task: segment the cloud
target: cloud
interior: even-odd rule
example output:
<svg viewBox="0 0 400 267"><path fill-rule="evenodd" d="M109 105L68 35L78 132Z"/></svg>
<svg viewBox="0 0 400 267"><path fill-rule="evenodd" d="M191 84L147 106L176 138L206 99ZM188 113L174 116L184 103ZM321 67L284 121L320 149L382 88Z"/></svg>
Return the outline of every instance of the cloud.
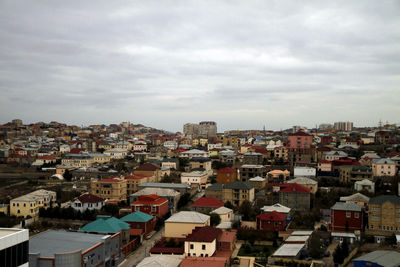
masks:
<svg viewBox="0 0 400 267"><path fill-rule="evenodd" d="M170 130L181 130L184 123L205 120L217 121L220 130L269 127L273 129L287 128L293 124L311 126L319 123L346 120L354 121L356 125L375 125L379 119L397 122L399 90L400 48L400 6L397 1L379 2L373 1L353 2L343 1L295 3L291 1L263 1L257 2L229 1L187 1L180 3L173 1L112 1L72 1L56 2L52 1L18 2L9 0L0 2L0 120L4 123L18 116L27 122L57 120L75 124L110 123L128 120Z"/></svg>

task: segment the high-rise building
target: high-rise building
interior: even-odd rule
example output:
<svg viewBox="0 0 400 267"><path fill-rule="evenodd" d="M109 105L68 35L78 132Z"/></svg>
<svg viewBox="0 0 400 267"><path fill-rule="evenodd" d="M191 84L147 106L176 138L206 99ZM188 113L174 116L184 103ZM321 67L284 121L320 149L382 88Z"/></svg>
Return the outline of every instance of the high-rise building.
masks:
<svg viewBox="0 0 400 267"><path fill-rule="evenodd" d="M203 121L199 123L199 134L203 136L208 136L208 137L212 136L216 136L217 132L217 126L216 122L210 121Z"/></svg>
<svg viewBox="0 0 400 267"><path fill-rule="evenodd" d="M353 127L353 122L335 122L334 124L334 128L335 130L344 131L352 131Z"/></svg>
<svg viewBox="0 0 400 267"><path fill-rule="evenodd" d="M198 135L199 133L199 126L198 124L190 123L185 123L183 127L183 132L185 136L188 136L193 137Z"/></svg>

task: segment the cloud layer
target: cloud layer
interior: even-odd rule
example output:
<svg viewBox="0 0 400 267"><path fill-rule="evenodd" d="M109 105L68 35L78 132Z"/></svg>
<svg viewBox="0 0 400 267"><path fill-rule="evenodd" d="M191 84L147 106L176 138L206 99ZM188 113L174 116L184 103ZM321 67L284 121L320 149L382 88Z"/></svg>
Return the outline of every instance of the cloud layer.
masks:
<svg viewBox="0 0 400 267"><path fill-rule="evenodd" d="M9 0L0 2L0 122L4 123L14 118L20 118L27 122L56 120L73 124L114 123L127 120L173 131L181 130L184 123L211 120L217 121L219 130L234 129L261 129L265 124L268 129L288 128L293 125L313 126L320 123L344 120L354 121L356 126L376 125L379 120L399 122L400 106L400 5L398 1L338 1L330 2L310 1L299 3L292 1L46 1L18 1Z"/></svg>

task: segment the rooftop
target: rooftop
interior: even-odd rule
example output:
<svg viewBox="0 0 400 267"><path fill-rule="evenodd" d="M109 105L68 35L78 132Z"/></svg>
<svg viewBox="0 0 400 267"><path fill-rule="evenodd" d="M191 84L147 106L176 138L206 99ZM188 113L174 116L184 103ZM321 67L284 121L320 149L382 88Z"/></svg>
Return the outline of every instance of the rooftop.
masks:
<svg viewBox="0 0 400 267"><path fill-rule="evenodd" d="M272 256L279 257L294 257L298 255L300 251L304 248L305 244L283 244L281 247L276 250Z"/></svg>
<svg viewBox="0 0 400 267"><path fill-rule="evenodd" d="M381 250L379 251L374 251L370 253L364 255L353 260L353 262L357 261L361 261L372 262L377 264L381 266L390 267L399 266L400 264L400 253L395 251Z"/></svg>
<svg viewBox="0 0 400 267"><path fill-rule="evenodd" d="M212 197L202 197L196 201L192 204L192 207L222 207L224 206L224 202Z"/></svg>
<svg viewBox="0 0 400 267"><path fill-rule="evenodd" d="M182 211L174 214L165 221L166 222L173 222L192 223L206 223L210 218L210 216L198 212L190 211Z"/></svg>
<svg viewBox="0 0 400 267"><path fill-rule="evenodd" d="M222 234L222 230L220 229L209 226L206 226L202 227L195 227L195 229L193 229L192 233L188 235L185 241L194 242L211 242L216 239Z"/></svg>
<svg viewBox="0 0 400 267"><path fill-rule="evenodd" d="M147 257L142 260L138 265L135 266L139 267L178 267L183 259L180 259L168 256L162 255L157 255L155 256Z"/></svg>
<svg viewBox="0 0 400 267"><path fill-rule="evenodd" d="M127 230L131 227L130 226L129 224L119 219L113 217L105 216L97 216L97 217L96 221L90 222L92 223L87 224L78 231L81 232L88 232L107 233L116 233L122 230Z"/></svg>
<svg viewBox="0 0 400 267"><path fill-rule="evenodd" d="M136 211L136 212L131 213L121 218L120 220L126 222L146 222L154 218L155 217L146 213L144 213L140 211Z"/></svg>
<svg viewBox="0 0 400 267"><path fill-rule="evenodd" d="M348 203L344 202L337 202L330 208L333 210L351 211L356 211L360 212L361 210L361 206L351 202Z"/></svg>

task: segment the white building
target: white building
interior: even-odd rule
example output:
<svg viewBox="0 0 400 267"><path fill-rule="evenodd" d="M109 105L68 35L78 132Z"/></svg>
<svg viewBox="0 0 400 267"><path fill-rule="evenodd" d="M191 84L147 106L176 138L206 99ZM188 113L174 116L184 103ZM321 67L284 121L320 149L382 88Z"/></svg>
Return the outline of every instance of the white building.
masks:
<svg viewBox="0 0 400 267"><path fill-rule="evenodd" d="M364 179L360 181L356 181L354 184L354 189L357 191L366 190L372 193L376 192L375 191L375 184L374 182L367 179Z"/></svg>
<svg viewBox="0 0 400 267"><path fill-rule="evenodd" d="M28 267L29 265L29 231L26 229L2 228L0 228L0 266L5 266Z"/></svg>
<svg viewBox="0 0 400 267"><path fill-rule="evenodd" d="M71 203L71 207L76 210L81 212L82 213L87 210L101 210L101 208L105 205L105 201L104 199L89 193L87 193L80 196Z"/></svg>
<svg viewBox="0 0 400 267"><path fill-rule="evenodd" d="M165 147L169 149L170 150L172 150L177 149L178 145L179 144L175 141L173 140L171 141L165 141L163 145Z"/></svg>
<svg viewBox="0 0 400 267"><path fill-rule="evenodd" d="M122 159L126 157L128 153L128 150L125 149L114 148L104 151L104 154L108 155L111 159Z"/></svg>
<svg viewBox="0 0 400 267"><path fill-rule="evenodd" d="M193 149L181 153L181 157L187 158L200 157L209 157L209 154L203 150Z"/></svg>
<svg viewBox="0 0 400 267"><path fill-rule="evenodd" d="M206 171L191 171L193 172L189 172L183 173L181 175L181 183L185 183L191 185L192 187L195 186L204 188L207 182L208 175Z"/></svg>
<svg viewBox="0 0 400 267"><path fill-rule="evenodd" d="M316 169L311 167L295 167L294 170L294 177L316 177Z"/></svg>

